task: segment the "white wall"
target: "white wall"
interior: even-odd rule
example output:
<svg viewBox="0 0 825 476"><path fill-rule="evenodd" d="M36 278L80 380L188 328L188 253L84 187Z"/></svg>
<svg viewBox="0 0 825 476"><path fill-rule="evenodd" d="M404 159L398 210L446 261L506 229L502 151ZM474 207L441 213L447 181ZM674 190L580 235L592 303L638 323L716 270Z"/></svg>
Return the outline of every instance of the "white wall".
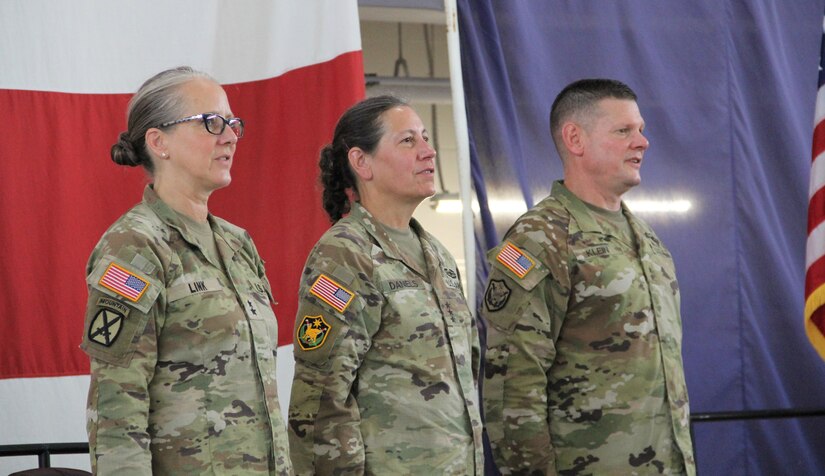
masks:
<svg viewBox="0 0 825 476"><path fill-rule="evenodd" d="M398 23L391 22L361 21L361 30L365 73L381 76L392 76L399 53L398 42ZM462 275L466 279L461 214L445 214L433 212L429 199L420 205L414 214L415 218L421 222L425 229L437 237L455 257ZM440 163L445 188L451 193L459 193L456 140L451 105L438 105L436 107L438 140L437 159ZM423 29L425 25L418 23L404 23L401 28L403 57L406 61L410 77L429 77L429 70ZM446 34L446 28L442 23L432 27L434 67L434 78L449 78L449 69ZM431 104L417 101L413 98L408 98L428 129L432 130ZM399 20L403 21L403 15L398 15Z"/></svg>

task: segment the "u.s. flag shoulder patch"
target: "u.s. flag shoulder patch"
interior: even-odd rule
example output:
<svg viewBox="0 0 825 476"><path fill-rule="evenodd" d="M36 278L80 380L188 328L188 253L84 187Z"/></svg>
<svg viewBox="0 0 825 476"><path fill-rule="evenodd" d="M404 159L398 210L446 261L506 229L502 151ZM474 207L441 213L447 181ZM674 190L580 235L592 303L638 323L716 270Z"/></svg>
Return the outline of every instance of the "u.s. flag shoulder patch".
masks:
<svg viewBox="0 0 825 476"><path fill-rule="evenodd" d="M535 265L535 262L520 249L508 241L501 249L498 254L496 259L520 278L524 278Z"/></svg>
<svg viewBox="0 0 825 476"><path fill-rule="evenodd" d="M310 289L310 293L328 304L341 313L348 307L354 298L355 294L327 276L322 273L312 285Z"/></svg>
<svg viewBox="0 0 825 476"><path fill-rule="evenodd" d="M150 284L146 279L120 266L112 261L108 266L98 282L98 284L133 302L138 302L140 299L149 288Z"/></svg>

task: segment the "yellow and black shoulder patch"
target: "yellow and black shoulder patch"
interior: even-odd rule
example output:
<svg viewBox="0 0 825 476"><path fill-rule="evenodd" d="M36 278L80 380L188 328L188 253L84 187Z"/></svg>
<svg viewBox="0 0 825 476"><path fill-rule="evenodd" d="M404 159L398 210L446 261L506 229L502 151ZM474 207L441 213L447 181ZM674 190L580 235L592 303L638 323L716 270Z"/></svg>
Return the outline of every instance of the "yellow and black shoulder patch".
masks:
<svg viewBox="0 0 825 476"><path fill-rule="evenodd" d="M321 348L324 344L333 327L325 320L321 314L314 316L305 315L297 327L296 333L297 343L302 350L315 350Z"/></svg>

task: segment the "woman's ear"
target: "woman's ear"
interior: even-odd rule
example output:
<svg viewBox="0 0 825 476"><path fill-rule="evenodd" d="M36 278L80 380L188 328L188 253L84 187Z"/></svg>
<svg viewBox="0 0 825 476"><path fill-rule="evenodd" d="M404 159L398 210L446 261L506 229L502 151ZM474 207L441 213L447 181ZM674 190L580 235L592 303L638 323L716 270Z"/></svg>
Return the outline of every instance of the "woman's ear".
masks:
<svg viewBox="0 0 825 476"><path fill-rule="evenodd" d="M353 147L349 149L347 156L350 166L353 172L361 182L370 181L373 176L371 157L358 147Z"/></svg>
<svg viewBox="0 0 825 476"><path fill-rule="evenodd" d="M145 142L147 149L151 152L154 157L162 159L168 158L168 148L166 142L166 136L160 129L154 128L149 128L145 134Z"/></svg>

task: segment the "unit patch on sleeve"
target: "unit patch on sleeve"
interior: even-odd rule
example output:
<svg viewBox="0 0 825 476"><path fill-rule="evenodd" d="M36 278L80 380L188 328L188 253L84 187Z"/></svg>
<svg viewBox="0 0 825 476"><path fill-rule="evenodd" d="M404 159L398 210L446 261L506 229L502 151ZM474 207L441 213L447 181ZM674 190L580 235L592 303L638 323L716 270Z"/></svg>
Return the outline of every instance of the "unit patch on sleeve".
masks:
<svg viewBox="0 0 825 476"><path fill-rule="evenodd" d="M523 253L520 249L509 242L507 242L503 248L499 252L496 259L513 272L517 276L520 278L524 278L535 265L534 261L529 257Z"/></svg>
<svg viewBox="0 0 825 476"><path fill-rule="evenodd" d="M89 340L98 344L109 347L115 342L123 326L123 322L128 314L129 310L126 306L111 299L106 298L102 298L97 301L100 308L91 321L88 331L88 336Z"/></svg>
<svg viewBox="0 0 825 476"><path fill-rule="evenodd" d="M503 280L492 279L489 284L484 299L486 305L489 311L493 312L498 311L504 308L511 294L511 290Z"/></svg>
<svg viewBox="0 0 825 476"><path fill-rule="evenodd" d="M319 348L325 343L331 327L324 319L321 314L316 316L304 316L298 327L296 336L299 345L302 350L314 350Z"/></svg>
<svg viewBox="0 0 825 476"><path fill-rule="evenodd" d="M143 278L119 266L113 262L111 262L99 280L98 284L133 302L137 302L140 298L149 288L149 282Z"/></svg>
<svg viewBox="0 0 825 476"><path fill-rule="evenodd" d="M323 274L314 282L310 289L310 293L314 295L331 306L336 310L342 313L350 304L354 297L353 293Z"/></svg>

